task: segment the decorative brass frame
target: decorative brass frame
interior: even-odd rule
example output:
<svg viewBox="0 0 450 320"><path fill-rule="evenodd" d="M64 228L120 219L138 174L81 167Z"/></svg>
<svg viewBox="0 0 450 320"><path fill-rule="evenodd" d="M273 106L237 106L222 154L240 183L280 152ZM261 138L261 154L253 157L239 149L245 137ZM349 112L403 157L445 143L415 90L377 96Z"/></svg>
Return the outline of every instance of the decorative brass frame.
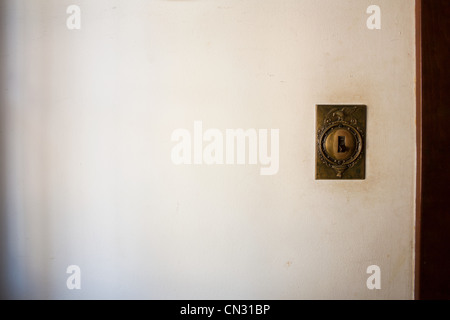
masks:
<svg viewBox="0 0 450 320"><path fill-rule="evenodd" d="M366 120L366 105L316 105L316 124L317 128L316 143L316 179L365 179L365 142ZM346 159L339 159L333 158L333 155L328 152L326 146L327 137L334 131L339 129L347 131L355 139L355 147L353 152Z"/></svg>

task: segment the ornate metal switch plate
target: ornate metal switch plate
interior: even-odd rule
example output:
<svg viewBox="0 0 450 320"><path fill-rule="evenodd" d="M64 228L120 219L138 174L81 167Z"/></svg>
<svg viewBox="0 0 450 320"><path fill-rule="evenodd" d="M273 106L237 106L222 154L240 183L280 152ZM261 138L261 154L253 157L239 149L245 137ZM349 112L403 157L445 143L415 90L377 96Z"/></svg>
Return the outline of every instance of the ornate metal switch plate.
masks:
<svg viewBox="0 0 450 320"><path fill-rule="evenodd" d="M316 179L365 179L365 143L366 121L366 105L316 105L316 124L317 128L316 137Z"/></svg>

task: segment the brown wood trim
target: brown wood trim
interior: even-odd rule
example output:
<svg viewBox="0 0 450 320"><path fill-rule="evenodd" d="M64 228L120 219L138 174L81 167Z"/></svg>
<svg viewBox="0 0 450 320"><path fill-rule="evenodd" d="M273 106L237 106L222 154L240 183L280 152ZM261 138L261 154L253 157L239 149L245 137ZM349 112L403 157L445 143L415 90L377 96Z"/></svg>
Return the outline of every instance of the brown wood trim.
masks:
<svg viewBox="0 0 450 320"><path fill-rule="evenodd" d="M417 167L416 172L416 211L415 234L415 261L414 284L414 299L420 299L420 261L421 219L422 209L421 205L422 197L422 61L421 16L421 4L423 0L415 0L415 13L416 21L415 19L416 41L416 132L417 158L416 163Z"/></svg>
<svg viewBox="0 0 450 320"><path fill-rule="evenodd" d="M450 174L450 113L450 21L450 0L420 0L419 15L419 55L418 60L419 72L417 96L418 102L417 132L418 138L417 212L418 226L416 243L418 252L417 258L416 280L416 299L425 300L450 300L450 279L449 275L450 265L450 206L448 200L449 196Z"/></svg>

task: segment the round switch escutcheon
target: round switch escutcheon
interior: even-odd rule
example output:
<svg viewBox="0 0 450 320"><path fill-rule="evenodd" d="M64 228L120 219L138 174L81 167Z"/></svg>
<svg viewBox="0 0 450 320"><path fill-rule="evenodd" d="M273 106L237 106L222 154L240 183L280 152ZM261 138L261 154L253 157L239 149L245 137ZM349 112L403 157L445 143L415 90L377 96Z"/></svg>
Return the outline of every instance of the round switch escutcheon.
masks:
<svg viewBox="0 0 450 320"><path fill-rule="evenodd" d="M342 177L342 173L349 168L353 166L357 162L361 155L363 147L363 140L359 131L350 124L344 121L338 121L340 122L335 122L324 129L319 137L319 152L323 161L331 168L335 169L338 177Z"/></svg>

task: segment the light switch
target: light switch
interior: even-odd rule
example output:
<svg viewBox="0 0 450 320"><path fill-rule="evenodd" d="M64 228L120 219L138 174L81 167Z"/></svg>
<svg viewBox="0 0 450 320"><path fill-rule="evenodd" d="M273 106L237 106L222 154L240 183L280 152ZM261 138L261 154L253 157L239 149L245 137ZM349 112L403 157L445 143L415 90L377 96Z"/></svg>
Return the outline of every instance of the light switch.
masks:
<svg viewBox="0 0 450 320"><path fill-rule="evenodd" d="M366 105L317 105L316 108L316 179L365 179L365 142L366 120Z"/></svg>

